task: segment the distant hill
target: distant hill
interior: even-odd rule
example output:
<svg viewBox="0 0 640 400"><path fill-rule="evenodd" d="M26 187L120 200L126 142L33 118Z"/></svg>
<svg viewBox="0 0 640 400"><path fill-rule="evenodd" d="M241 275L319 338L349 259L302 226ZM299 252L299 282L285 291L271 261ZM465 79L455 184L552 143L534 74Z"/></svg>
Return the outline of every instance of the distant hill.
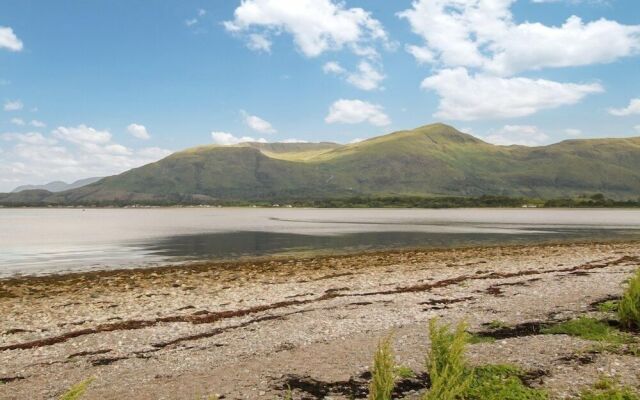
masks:
<svg viewBox="0 0 640 400"><path fill-rule="evenodd" d="M59 192L72 189L79 188L98 181L103 178L99 177L93 177L89 178L78 180L70 184L62 181L55 181L42 185L26 185L20 186L15 188L11 193L16 193L27 190L43 190L55 193L55 192Z"/></svg>
<svg viewBox="0 0 640 400"><path fill-rule="evenodd" d="M585 194L602 193L614 199L637 199L640 194L640 138L571 140L543 147L499 146L490 144L443 124L432 124L412 130L396 132L349 145L330 143L247 143L231 146L202 146L175 153L157 162L143 166L80 188L57 193L25 192L0 196L0 204L12 204L37 201L48 204L214 203L218 201L285 201L362 196L475 196L488 195L545 198L571 197Z"/></svg>

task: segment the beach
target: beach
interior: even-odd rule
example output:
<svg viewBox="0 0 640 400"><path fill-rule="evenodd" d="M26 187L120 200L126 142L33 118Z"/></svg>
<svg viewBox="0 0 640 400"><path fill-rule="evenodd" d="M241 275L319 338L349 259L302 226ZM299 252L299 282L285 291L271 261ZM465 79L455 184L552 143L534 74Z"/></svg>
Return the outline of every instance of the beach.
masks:
<svg viewBox="0 0 640 400"><path fill-rule="evenodd" d="M470 332L483 332L495 320L510 327L550 324L580 316L601 314L594 305L620 296L623 282L640 266L640 242L620 242L391 251L301 258L264 258L253 261L193 264L186 266L92 272L34 277L0 279L0 399L56 399L69 387L88 378L93 378L83 399L193 399L218 394L227 399L282 398L289 386L295 398L348 398L367 388L367 372L378 340L392 333L397 363L422 374L428 345L427 321L435 317L452 324L465 320ZM531 373L530 385L547 389L552 398L565 398L594 383L601 374L612 374L628 385L639 387L640 357L618 352L593 352L594 342L578 338L512 329L496 341L469 345L470 364L512 363ZM418 378L406 383L400 398L415 398L425 388Z"/></svg>

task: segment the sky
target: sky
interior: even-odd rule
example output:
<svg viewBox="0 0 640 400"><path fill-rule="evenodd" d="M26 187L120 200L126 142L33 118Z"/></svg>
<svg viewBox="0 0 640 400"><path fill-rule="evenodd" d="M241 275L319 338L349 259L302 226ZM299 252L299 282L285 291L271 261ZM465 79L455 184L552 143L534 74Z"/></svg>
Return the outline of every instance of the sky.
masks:
<svg viewBox="0 0 640 400"><path fill-rule="evenodd" d="M330 141L347 143L440 121L494 144L544 145L568 139L640 136L640 7L637 0L201 0L93 0L1 0L0 11L0 191L8 191L19 185L110 175L160 159L174 151L205 144L233 144L243 141Z"/></svg>

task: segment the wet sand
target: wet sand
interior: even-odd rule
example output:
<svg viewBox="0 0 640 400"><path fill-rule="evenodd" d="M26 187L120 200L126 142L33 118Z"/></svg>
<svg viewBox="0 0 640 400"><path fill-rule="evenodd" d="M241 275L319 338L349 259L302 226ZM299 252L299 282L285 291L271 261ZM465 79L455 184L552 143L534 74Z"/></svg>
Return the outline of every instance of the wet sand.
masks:
<svg viewBox="0 0 640 400"><path fill-rule="evenodd" d="M288 259L265 259L232 263L202 263L185 266L4 279L0 283L0 399L56 399L68 386L94 376L84 399L192 399L215 393L223 394L227 399L280 398L288 385L294 390L294 398L348 398L366 388L366 373L377 340L393 331L397 362L421 373L428 343L426 326L429 319L438 316L449 322L467 320L471 332L486 329L486 324L498 320L512 326L525 323L548 323L582 315L598 315L591 304L620 295L622 282L640 265L640 242L623 242L401 251ZM469 356L471 363L514 363L533 374L530 384L546 388L553 398L564 398L595 382L603 372L620 376L621 382L640 387L640 356L607 352L595 353L586 361L579 357L594 346L591 342L563 335L513 335L494 342L470 345ZM418 380L405 383L398 398L415 398L425 386Z"/></svg>

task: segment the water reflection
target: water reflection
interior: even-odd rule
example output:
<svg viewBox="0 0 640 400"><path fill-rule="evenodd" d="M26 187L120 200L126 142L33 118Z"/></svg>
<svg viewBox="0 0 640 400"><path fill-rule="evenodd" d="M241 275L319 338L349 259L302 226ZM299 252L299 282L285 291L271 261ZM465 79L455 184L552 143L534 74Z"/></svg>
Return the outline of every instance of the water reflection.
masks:
<svg viewBox="0 0 640 400"><path fill-rule="evenodd" d="M272 255L296 252L333 252L337 253L355 251L398 248L433 248L474 246L528 244L555 241L615 240L640 238L640 233L636 230L616 230L580 229L544 230L537 229L535 233L527 232L519 234L477 233L392 232L364 232L335 235L312 235L258 231L224 232L169 236L151 241L135 243L138 248L152 255L175 259L226 259L247 256L257 256Z"/></svg>

